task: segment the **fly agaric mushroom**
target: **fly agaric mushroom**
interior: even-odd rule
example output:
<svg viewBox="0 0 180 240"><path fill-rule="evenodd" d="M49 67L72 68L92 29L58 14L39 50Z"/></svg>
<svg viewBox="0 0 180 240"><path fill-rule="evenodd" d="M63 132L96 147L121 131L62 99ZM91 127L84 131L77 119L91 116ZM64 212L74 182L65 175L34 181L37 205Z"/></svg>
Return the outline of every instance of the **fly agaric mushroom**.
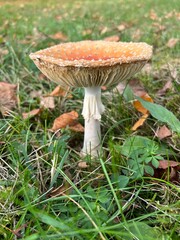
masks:
<svg viewBox="0 0 180 240"><path fill-rule="evenodd" d="M30 54L30 57L43 74L53 81L64 87L70 86L73 87L85 87L85 94L82 114L85 120L85 132L82 153L91 155L96 157L99 153L101 144L101 136L100 125L101 115L104 111L104 107L101 101L101 86L105 86L109 87L116 86L119 82L129 78L140 70L151 57L152 55L152 47L145 43L136 43L97 41L82 41L78 42L70 42L61 44Z"/></svg>

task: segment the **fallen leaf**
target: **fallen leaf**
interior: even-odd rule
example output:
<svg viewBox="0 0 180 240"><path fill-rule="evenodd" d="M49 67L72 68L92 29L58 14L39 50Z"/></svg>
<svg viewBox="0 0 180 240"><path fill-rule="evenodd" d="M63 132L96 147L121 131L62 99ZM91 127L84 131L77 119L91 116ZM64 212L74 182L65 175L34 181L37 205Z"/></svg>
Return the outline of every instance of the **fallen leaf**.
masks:
<svg viewBox="0 0 180 240"><path fill-rule="evenodd" d="M3 115L8 115L8 112L14 108L16 107L17 102L17 98L16 94L17 86L15 84L11 84L6 82L0 82L0 111L2 114Z"/></svg>
<svg viewBox="0 0 180 240"><path fill-rule="evenodd" d="M105 86L101 86L101 90L105 91L106 89L107 91L107 87Z"/></svg>
<svg viewBox="0 0 180 240"><path fill-rule="evenodd" d="M138 100L135 100L134 99L133 104L136 109L137 110L142 113L145 114L149 113L147 112L149 111L145 108L143 106ZM146 93L145 95L139 96L144 100L149 102L153 102L152 98Z"/></svg>
<svg viewBox="0 0 180 240"><path fill-rule="evenodd" d="M142 34L141 30L140 29L136 29L134 33L132 35L132 40L137 41L141 38Z"/></svg>
<svg viewBox="0 0 180 240"><path fill-rule="evenodd" d="M61 21L63 17L60 15L58 15L54 18L56 18L56 20Z"/></svg>
<svg viewBox="0 0 180 240"><path fill-rule="evenodd" d="M10 52L6 49L0 48L0 58L8 54Z"/></svg>
<svg viewBox="0 0 180 240"><path fill-rule="evenodd" d="M12 232L15 236L16 235L17 238L22 238L23 237L21 232L23 229L28 227L28 224L26 223L24 224L23 224L18 228L14 230L12 230Z"/></svg>
<svg viewBox="0 0 180 240"><path fill-rule="evenodd" d="M26 119L31 118L40 114L42 110L40 108L38 109L34 109L27 113L22 113L23 119Z"/></svg>
<svg viewBox="0 0 180 240"><path fill-rule="evenodd" d="M177 67L174 65L168 64L168 69L169 67L170 74L174 81L175 79L176 81L178 74L177 70L178 66Z"/></svg>
<svg viewBox="0 0 180 240"><path fill-rule="evenodd" d="M141 97L142 96L146 94L147 93L144 88L140 83L138 78L134 78L129 81L128 82L129 87L132 89L134 95L137 96ZM122 82L120 82L116 87L120 94L122 94L124 91L127 85L126 83Z"/></svg>
<svg viewBox="0 0 180 240"><path fill-rule="evenodd" d="M65 128L68 126L69 126L69 128L73 130L78 132L82 132L83 130L83 126L80 126L78 122L77 121L78 117L78 113L75 111L70 111L72 112L65 113L61 115L57 118L54 121L52 129L49 130L56 131L60 129Z"/></svg>
<svg viewBox="0 0 180 240"><path fill-rule="evenodd" d="M153 22L153 26L154 26L156 30L154 31L157 33L164 31L166 28L165 26L159 23L155 22L154 24Z"/></svg>
<svg viewBox="0 0 180 240"><path fill-rule="evenodd" d="M55 197L65 195L69 195L72 189L72 187L68 181L64 179L62 184L58 187L57 188L53 188L48 194L48 197ZM72 176L70 172L67 170L65 170L65 172L67 176L70 180L72 180Z"/></svg>
<svg viewBox="0 0 180 240"><path fill-rule="evenodd" d="M180 21L180 12L176 12L175 15L178 21Z"/></svg>
<svg viewBox="0 0 180 240"><path fill-rule="evenodd" d="M163 17L167 19L168 19L173 17L174 15L174 11L173 11L166 13L167 14Z"/></svg>
<svg viewBox="0 0 180 240"><path fill-rule="evenodd" d="M78 164L78 167L82 169L85 169L89 167L90 166L86 163L88 162L82 161L81 160Z"/></svg>
<svg viewBox="0 0 180 240"><path fill-rule="evenodd" d="M66 182L66 184L63 184L57 188L53 188L49 194L48 193L48 197L56 197L64 195L64 194L67 195L69 194L70 186L71 185Z"/></svg>
<svg viewBox="0 0 180 240"><path fill-rule="evenodd" d="M121 39L120 38L118 35L114 35L112 36L111 36L104 38L105 41L116 42L117 42Z"/></svg>
<svg viewBox="0 0 180 240"><path fill-rule="evenodd" d="M134 107L140 112L144 115L135 123L131 129L133 131L137 130L137 128L138 128L143 125L143 124L149 115L149 111L145 108L143 106L138 100L134 100L133 103ZM140 97L145 100L149 102L153 102L152 98L146 93L147 94L145 94L141 96Z"/></svg>
<svg viewBox="0 0 180 240"><path fill-rule="evenodd" d="M82 31L82 35L84 36L93 34L92 33L92 29L86 29Z"/></svg>
<svg viewBox="0 0 180 240"><path fill-rule="evenodd" d="M124 91L126 87L126 86L127 85L122 82L121 82L116 86L115 90L116 88L120 94L123 94Z"/></svg>
<svg viewBox="0 0 180 240"><path fill-rule="evenodd" d="M153 20L158 20L159 19L156 13L153 9L151 9L149 15L150 19Z"/></svg>
<svg viewBox="0 0 180 240"><path fill-rule="evenodd" d="M143 73L148 75L152 73L152 64L148 63L147 62L141 71Z"/></svg>
<svg viewBox="0 0 180 240"><path fill-rule="evenodd" d="M132 79L128 82L128 83L133 92L135 96L140 96L138 97L145 96L147 94L146 90L144 88L141 84L138 78L134 78Z"/></svg>
<svg viewBox="0 0 180 240"><path fill-rule="evenodd" d="M121 32L125 30L126 29L128 25L125 23L123 23L117 26L117 30Z"/></svg>
<svg viewBox="0 0 180 240"><path fill-rule="evenodd" d="M169 168L170 167L175 167L180 166L180 162L173 161L167 160L161 160L160 159L158 168L165 169Z"/></svg>
<svg viewBox="0 0 180 240"><path fill-rule="evenodd" d="M164 125L158 129L157 130L155 133L156 136L161 140L172 135L172 132Z"/></svg>
<svg viewBox="0 0 180 240"><path fill-rule="evenodd" d="M70 126L69 125L69 129L73 130L71 131L80 132L84 132L84 127L79 123L74 124L76 125Z"/></svg>
<svg viewBox="0 0 180 240"><path fill-rule="evenodd" d="M51 38L56 40L67 41L68 39L68 38L65 34L61 32L58 32L52 35L50 35Z"/></svg>
<svg viewBox="0 0 180 240"><path fill-rule="evenodd" d="M47 78L44 74L40 72L38 76L39 79L42 80L47 79Z"/></svg>
<svg viewBox="0 0 180 240"><path fill-rule="evenodd" d="M40 99L40 106L47 109L54 109L55 107L54 98L52 97L45 97L41 96Z"/></svg>
<svg viewBox="0 0 180 240"><path fill-rule="evenodd" d="M138 128L143 125L147 118L148 118L149 114L144 114L133 126L131 129L132 131L136 131L137 129Z"/></svg>
<svg viewBox="0 0 180 240"><path fill-rule="evenodd" d="M42 95L42 91L41 90L37 91L33 90L35 91L30 92L30 97L33 98L38 98L36 97L40 98Z"/></svg>
<svg viewBox="0 0 180 240"><path fill-rule="evenodd" d="M101 36L102 35L108 32L109 30L109 28L105 26L105 27L102 28L100 32Z"/></svg>
<svg viewBox="0 0 180 240"><path fill-rule="evenodd" d="M168 80L162 89L158 90L157 94L160 96L166 95L165 94L166 92L172 88L173 84L172 85L172 80L170 80L172 79Z"/></svg>
<svg viewBox="0 0 180 240"><path fill-rule="evenodd" d="M68 98L72 98L72 96L69 92L68 94L69 89L66 89L66 90L62 88L59 86L58 86L49 94L45 96L58 97L62 97L60 96Z"/></svg>
<svg viewBox="0 0 180 240"><path fill-rule="evenodd" d="M174 48L179 41L179 39L177 38L173 38L169 39L169 40L166 45L166 46L170 48Z"/></svg>
<svg viewBox="0 0 180 240"><path fill-rule="evenodd" d="M159 160L159 165L157 169L154 169L154 177L158 178L162 178L164 179L172 182L179 183L180 178L178 172L180 169L180 162L178 162L167 160Z"/></svg>

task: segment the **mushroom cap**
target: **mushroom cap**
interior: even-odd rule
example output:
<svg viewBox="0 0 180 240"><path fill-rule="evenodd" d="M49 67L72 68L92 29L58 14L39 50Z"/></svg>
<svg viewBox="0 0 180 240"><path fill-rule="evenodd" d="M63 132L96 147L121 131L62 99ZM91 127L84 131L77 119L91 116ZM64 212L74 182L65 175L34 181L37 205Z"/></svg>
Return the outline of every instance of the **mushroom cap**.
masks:
<svg viewBox="0 0 180 240"><path fill-rule="evenodd" d="M152 56L152 46L145 43L119 42L109 42L99 40L101 41L85 41L64 43L42 50L30 54L30 57L43 74L53 81L63 86L86 87L103 86L101 85L111 86L116 85L120 82L130 77L139 71Z"/></svg>

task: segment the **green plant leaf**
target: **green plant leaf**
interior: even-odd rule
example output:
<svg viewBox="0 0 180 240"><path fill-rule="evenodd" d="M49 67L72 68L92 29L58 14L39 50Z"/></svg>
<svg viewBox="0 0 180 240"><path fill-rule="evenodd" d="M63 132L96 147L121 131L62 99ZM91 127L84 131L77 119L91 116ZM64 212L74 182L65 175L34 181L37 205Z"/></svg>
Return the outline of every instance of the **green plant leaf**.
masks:
<svg viewBox="0 0 180 240"><path fill-rule="evenodd" d="M145 167L145 171L146 173L151 175L152 177L154 174L154 170L151 166L147 165Z"/></svg>
<svg viewBox="0 0 180 240"><path fill-rule="evenodd" d="M37 233L33 234L24 238L24 240L35 240L40 239L40 238L39 234L35 234Z"/></svg>
<svg viewBox="0 0 180 240"><path fill-rule="evenodd" d="M138 101L140 101L143 106L150 112L153 117L162 122L168 124L169 127L174 131L178 133L180 133L180 122L173 113L168 110L164 107L160 105L153 103L145 101L141 98L137 97Z"/></svg>
<svg viewBox="0 0 180 240"><path fill-rule="evenodd" d="M129 177L123 175L119 175L118 178L118 185L119 189L123 189L124 188L128 185L129 181Z"/></svg>
<svg viewBox="0 0 180 240"><path fill-rule="evenodd" d="M112 174L111 179L113 183L116 183L119 188L119 189L123 189L124 188L128 185L129 181L129 177L124 175L119 175L116 173L114 174Z"/></svg>
<svg viewBox="0 0 180 240"><path fill-rule="evenodd" d="M36 212L35 213L38 219L39 218L43 223L47 223L46 224L54 227L55 228L65 231L70 231L71 229L70 227L65 224L61 221L56 220L56 219L49 215L43 212L38 211Z"/></svg>
<svg viewBox="0 0 180 240"><path fill-rule="evenodd" d="M154 167L157 168L158 168L159 164L159 161L157 159L153 158L151 162Z"/></svg>
<svg viewBox="0 0 180 240"><path fill-rule="evenodd" d="M145 223L143 222L134 222L128 225L128 231L131 235L127 237L123 237L124 240L131 240L135 239L142 240L150 240L159 239L159 235L157 230L156 232L156 230Z"/></svg>
<svg viewBox="0 0 180 240"><path fill-rule="evenodd" d="M141 151L141 153L145 152L145 149L151 149L152 147L152 145L157 145L157 150L156 154L161 154L163 155L172 154L174 153L170 150L164 145L158 143L146 137L138 136L132 136L128 138L124 141L124 143L121 147L121 154L122 154L128 157L132 155L136 150Z"/></svg>

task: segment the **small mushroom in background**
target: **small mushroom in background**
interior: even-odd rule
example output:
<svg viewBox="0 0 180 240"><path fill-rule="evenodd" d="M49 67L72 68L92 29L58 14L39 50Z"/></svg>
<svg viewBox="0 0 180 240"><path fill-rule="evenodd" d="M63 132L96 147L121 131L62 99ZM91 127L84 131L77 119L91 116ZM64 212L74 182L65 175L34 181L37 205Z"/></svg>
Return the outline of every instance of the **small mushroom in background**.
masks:
<svg viewBox="0 0 180 240"><path fill-rule="evenodd" d="M94 157L99 155L101 147L101 134L100 125L101 115L104 111L104 107L101 101L101 86L105 86L110 87L115 86L120 82L126 80L139 71L152 56L152 47L145 43L108 42L99 40L100 41L85 41L64 43L30 54L30 57L42 73L50 79L63 87L84 87L85 91L84 101L82 114L85 120L85 127L84 142L82 152L84 155L89 154Z"/></svg>

